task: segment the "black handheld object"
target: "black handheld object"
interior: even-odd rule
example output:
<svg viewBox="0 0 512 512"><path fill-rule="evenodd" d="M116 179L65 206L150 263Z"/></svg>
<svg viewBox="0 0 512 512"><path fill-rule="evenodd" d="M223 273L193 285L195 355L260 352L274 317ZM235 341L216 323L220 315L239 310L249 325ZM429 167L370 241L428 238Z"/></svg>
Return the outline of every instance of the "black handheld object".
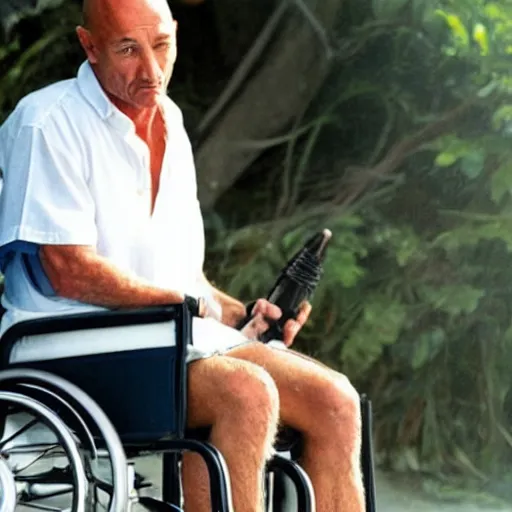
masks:
<svg viewBox="0 0 512 512"><path fill-rule="evenodd" d="M283 313L281 318L272 324L268 330L260 337L260 341L283 340L283 327L287 320L297 316L300 306L304 301L309 300L314 292L323 272L322 265L326 253L326 249L332 234L329 230L325 229L309 239L301 250L292 257L281 272L267 297L270 302L279 306Z"/></svg>

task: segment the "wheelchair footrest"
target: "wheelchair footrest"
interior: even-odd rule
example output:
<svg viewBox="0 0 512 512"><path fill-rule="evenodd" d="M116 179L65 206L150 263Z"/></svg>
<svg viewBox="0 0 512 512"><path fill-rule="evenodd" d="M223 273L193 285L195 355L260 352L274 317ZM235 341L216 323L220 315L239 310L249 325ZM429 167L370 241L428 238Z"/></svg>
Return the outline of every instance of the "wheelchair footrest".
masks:
<svg viewBox="0 0 512 512"><path fill-rule="evenodd" d="M143 507L150 512L183 512L182 509L175 506L158 500L150 497L139 497L139 504Z"/></svg>

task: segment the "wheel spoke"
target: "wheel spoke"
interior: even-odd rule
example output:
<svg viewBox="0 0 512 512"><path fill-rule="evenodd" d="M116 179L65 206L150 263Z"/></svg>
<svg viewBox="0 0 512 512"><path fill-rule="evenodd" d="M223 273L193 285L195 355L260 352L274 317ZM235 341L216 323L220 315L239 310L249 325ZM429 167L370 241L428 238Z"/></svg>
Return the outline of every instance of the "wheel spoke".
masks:
<svg viewBox="0 0 512 512"><path fill-rule="evenodd" d="M63 453L65 453L61 446L55 443L41 443L37 444L36 443L32 444L17 445L3 452L3 454L9 456L13 455L28 454L36 452L40 453L40 451L55 447L60 447Z"/></svg>
<svg viewBox="0 0 512 512"><path fill-rule="evenodd" d="M30 508L34 509L47 511L52 512L67 512L71 510L68 508L63 509L63 508L46 505L29 502L25 502L27 503L23 503L23 507Z"/></svg>
<svg viewBox="0 0 512 512"><path fill-rule="evenodd" d="M21 435L34 426L41 422L37 419L34 419L22 427L8 438L7 439L0 442L0 451L10 442L17 437Z"/></svg>
<svg viewBox="0 0 512 512"><path fill-rule="evenodd" d="M35 458L20 469L18 468L13 468L13 473L16 477L28 469L52 452L60 447L59 445L55 445L52 447L48 448L42 453L37 455Z"/></svg>

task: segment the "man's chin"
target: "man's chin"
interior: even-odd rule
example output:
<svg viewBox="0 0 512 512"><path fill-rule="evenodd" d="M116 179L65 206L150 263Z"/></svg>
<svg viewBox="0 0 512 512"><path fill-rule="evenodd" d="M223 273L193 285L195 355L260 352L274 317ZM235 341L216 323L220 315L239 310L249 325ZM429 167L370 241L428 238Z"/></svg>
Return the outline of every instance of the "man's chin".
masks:
<svg viewBox="0 0 512 512"><path fill-rule="evenodd" d="M134 103L141 108L150 108L159 105L163 93L161 89L140 89L134 99Z"/></svg>

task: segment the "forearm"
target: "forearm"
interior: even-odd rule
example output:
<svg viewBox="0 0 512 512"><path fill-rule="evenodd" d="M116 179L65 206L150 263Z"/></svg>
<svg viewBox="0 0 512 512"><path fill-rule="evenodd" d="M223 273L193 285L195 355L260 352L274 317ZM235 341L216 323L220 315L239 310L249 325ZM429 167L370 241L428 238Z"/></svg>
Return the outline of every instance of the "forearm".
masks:
<svg viewBox="0 0 512 512"><path fill-rule="evenodd" d="M40 252L41 262L51 284L57 295L82 302L104 307L123 307L130 308L179 303L183 302L184 298L182 293L153 286L138 278L121 271L107 259L98 255L89 248L68 246L64 247L47 246L42 248Z"/></svg>

